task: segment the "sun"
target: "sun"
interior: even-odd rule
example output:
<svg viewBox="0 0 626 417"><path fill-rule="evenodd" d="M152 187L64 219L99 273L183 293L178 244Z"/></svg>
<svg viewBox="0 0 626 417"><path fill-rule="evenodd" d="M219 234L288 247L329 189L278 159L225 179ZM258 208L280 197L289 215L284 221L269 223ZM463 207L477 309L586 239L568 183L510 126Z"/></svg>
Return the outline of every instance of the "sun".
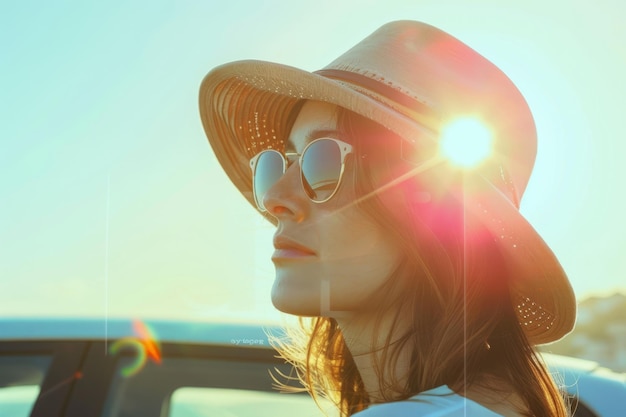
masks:
<svg viewBox="0 0 626 417"><path fill-rule="evenodd" d="M491 155L493 143L492 134L488 127L478 119L470 117L465 117L453 121L446 125L441 132L440 145L440 152L441 156L453 164L463 168L472 168L477 166L485 160Z"/></svg>

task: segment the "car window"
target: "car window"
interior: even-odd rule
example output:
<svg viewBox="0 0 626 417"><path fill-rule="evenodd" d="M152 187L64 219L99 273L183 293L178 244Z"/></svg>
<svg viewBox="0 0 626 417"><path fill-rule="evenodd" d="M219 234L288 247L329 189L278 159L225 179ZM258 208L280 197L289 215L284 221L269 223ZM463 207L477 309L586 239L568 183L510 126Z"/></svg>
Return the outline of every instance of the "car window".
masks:
<svg viewBox="0 0 626 417"><path fill-rule="evenodd" d="M319 416L323 415L308 394L283 394L273 388L275 384L270 373L278 376L278 371L289 375L291 368L273 357L271 350L232 348L225 350L214 349L200 350L192 354L186 348L180 351L185 357L164 355L159 361L146 360L140 363L136 356L120 356L101 417L132 417L137 416L184 417L204 416L231 417L268 416ZM332 406L327 403L325 409L331 410Z"/></svg>
<svg viewBox="0 0 626 417"><path fill-rule="evenodd" d="M0 358L0 408L3 417L28 417L39 395L42 383L51 362L51 358L47 356L25 355L2 355Z"/></svg>

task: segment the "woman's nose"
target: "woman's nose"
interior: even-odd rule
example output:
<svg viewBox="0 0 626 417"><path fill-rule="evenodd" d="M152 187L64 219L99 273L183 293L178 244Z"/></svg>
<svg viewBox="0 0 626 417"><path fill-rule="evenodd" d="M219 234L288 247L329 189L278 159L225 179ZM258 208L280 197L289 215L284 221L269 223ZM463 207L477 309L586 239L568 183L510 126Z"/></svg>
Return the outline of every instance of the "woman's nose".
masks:
<svg viewBox="0 0 626 417"><path fill-rule="evenodd" d="M289 166L284 174L268 190L263 197L263 204L268 213L279 220L294 220L298 222L302 221L307 211L309 201L302 188L301 184L299 163L295 162Z"/></svg>

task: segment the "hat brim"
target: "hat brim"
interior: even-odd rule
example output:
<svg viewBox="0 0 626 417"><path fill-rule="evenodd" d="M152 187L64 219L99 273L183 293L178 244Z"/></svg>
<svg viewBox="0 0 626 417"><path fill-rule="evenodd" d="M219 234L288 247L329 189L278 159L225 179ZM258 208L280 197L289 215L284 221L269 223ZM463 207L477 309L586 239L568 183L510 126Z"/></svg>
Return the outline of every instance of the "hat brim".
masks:
<svg viewBox="0 0 626 417"><path fill-rule="evenodd" d="M256 207L253 196L249 159L262 148L273 145L289 136L287 119L299 100L315 100L337 105L378 123L412 143L436 143L436 133L431 129L402 114L376 98L346 83L288 66L264 61L240 61L223 65L212 70L201 83L199 102L201 118L206 134L218 160L231 180L250 204ZM467 185L473 189L463 194L466 208L485 225L501 248L511 272L509 277L511 296L523 329L532 344L542 344L556 341L571 331L575 322L576 308L575 296L568 279L555 255L506 195L487 180L478 175Z"/></svg>

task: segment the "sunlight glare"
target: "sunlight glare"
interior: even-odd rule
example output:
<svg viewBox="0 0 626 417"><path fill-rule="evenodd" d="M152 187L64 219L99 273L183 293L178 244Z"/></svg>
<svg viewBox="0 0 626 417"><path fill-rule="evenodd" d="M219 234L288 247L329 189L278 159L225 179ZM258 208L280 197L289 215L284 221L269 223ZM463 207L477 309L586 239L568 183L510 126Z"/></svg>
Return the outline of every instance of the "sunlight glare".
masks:
<svg viewBox="0 0 626 417"><path fill-rule="evenodd" d="M471 168L476 166L483 161L490 155L492 146L492 134L485 124L474 118L463 118L455 120L443 128L440 143L440 151L443 156L455 165L466 168Z"/></svg>

